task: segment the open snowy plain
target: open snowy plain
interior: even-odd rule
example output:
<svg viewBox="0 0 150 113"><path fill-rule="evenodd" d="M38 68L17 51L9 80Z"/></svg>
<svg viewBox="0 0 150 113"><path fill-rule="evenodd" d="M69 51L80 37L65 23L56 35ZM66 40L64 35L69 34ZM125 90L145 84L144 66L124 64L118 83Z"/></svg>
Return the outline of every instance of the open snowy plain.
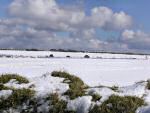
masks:
<svg viewBox="0 0 150 113"><path fill-rule="evenodd" d="M40 51L34 52L36 51L19 51L1 50L0 53L1 56L0 61L0 74L12 73L18 74L27 78L30 80L30 83L25 85L17 84L15 82L11 81L4 85L9 86L13 86L17 88L28 87L32 84L36 85L35 86L35 90L38 96L44 95L50 93L57 91L59 94L63 94L70 87L66 84L61 82L64 80L61 78L57 78L47 75L51 75L51 72L56 71L64 71L72 74L77 76L83 80L87 85L91 87L86 91L96 93L102 96L102 100L96 103L100 103L107 99L110 95L114 94L122 96L126 95L133 96L142 97L146 101L147 105L146 107L142 107L137 110L137 113L150 113L149 107L150 103L150 91L146 87L147 81L150 77L150 61L149 56L141 55L131 55L119 54L97 53L83 53L61 52ZM91 96L83 96L73 100L68 100L68 106L67 104L68 109L76 111L79 113L87 113L92 103ZM2 96L10 93L3 90L0 92L0 96ZM117 92L107 87L111 87L113 86L118 86ZM85 55L89 55L91 58L84 58ZM50 54L53 54L54 57L49 57ZM106 87L97 87L99 86L108 86ZM66 56L71 56L67 58Z"/></svg>
<svg viewBox="0 0 150 113"><path fill-rule="evenodd" d="M26 77L31 78L40 76L46 73L50 73L53 71L65 71L75 75L79 77L87 84L91 86L105 85L109 86L116 85L123 86L130 85L134 83L142 80L146 80L150 78L150 60L140 59L92 59L88 59L68 58L0 58L0 73L15 73L20 74Z"/></svg>
<svg viewBox="0 0 150 113"><path fill-rule="evenodd" d="M64 52L60 52L38 51L9 51L11 50L5 51L1 50L0 55L8 55L12 57L13 58L8 58L4 57L0 58L0 73L15 73L20 74L26 77L31 78L35 77L40 76L46 73L50 73L53 71L65 71L75 75L79 77L87 84L91 86L105 85L108 86L116 85L123 86L131 85L136 82L138 82L142 80L146 80L150 78L150 59L145 59L145 55L131 55L119 54L97 53L82 53ZM91 56L88 59L84 58L85 54ZM53 54L54 57L49 57L50 54ZM70 58L66 58L66 56L70 56Z"/></svg>

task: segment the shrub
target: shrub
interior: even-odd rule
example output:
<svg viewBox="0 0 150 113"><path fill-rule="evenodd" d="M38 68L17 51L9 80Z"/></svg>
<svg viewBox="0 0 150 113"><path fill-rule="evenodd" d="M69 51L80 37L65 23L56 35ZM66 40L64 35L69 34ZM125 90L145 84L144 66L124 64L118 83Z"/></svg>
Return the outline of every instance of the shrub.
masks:
<svg viewBox="0 0 150 113"><path fill-rule="evenodd" d="M84 58L90 58L90 56L89 55L85 55Z"/></svg>
<svg viewBox="0 0 150 113"><path fill-rule="evenodd" d="M64 82L65 84L65 81L70 81L66 83L70 84L69 85L69 90L67 90L64 94L69 96L71 98L69 99L74 99L80 96L86 95L85 94L85 90L87 87L81 79L73 75L71 75L68 73L64 72L60 72L54 71L53 73L52 71L52 76L57 77L65 78Z"/></svg>
<svg viewBox="0 0 150 113"><path fill-rule="evenodd" d="M49 57L54 57L54 55L52 54L50 54Z"/></svg>
<svg viewBox="0 0 150 113"><path fill-rule="evenodd" d="M66 58L70 58L70 56L66 56Z"/></svg>
<svg viewBox="0 0 150 113"><path fill-rule="evenodd" d="M150 89L150 80L147 80L147 86L146 86L149 91Z"/></svg>
<svg viewBox="0 0 150 113"><path fill-rule="evenodd" d="M4 84L8 82L12 79L16 79L16 82L17 80L19 84L24 83L29 83L29 81L24 77L22 77L16 74L3 74L5 75L0 75L0 83Z"/></svg>
<svg viewBox="0 0 150 113"><path fill-rule="evenodd" d="M143 99L137 97L129 96L122 97L120 96L113 95L111 96L110 96L108 100L104 101L100 106L96 105L91 109L89 113L135 113L138 107L139 107L145 104Z"/></svg>

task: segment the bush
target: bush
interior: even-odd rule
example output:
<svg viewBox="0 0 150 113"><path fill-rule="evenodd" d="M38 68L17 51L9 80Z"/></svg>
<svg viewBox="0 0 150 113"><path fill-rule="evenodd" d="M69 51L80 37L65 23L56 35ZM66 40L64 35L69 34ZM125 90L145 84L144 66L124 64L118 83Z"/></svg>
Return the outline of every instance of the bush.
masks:
<svg viewBox="0 0 150 113"><path fill-rule="evenodd" d="M51 53L49 57L54 57L53 53L52 55Z"/></svg>
<svg viewBox="0 0 150 113"><path fill-rule="evenodd" d="M65 78L65 79L64 82L65 84L66 82L65 81L70 81L68 82L67 82L69 85L69 90L67 90L64 94L69 96L71 98L69 99L74 99L80 96L86 95L85 94L85 90L87 87L81 79L73 75L71 75L65 72L60 72L54 71L53 73L52 71L52 76L57 77Z"/></svg>
<svg viewBox="0 0 150 113"><path fill-rule="evenodd" d="M66 56L66 58L70 58L70 56Z"/></svg>
<svg viewBox="0 0 150 113"><path fill-rule="evenodd" d="M149 91L150 89L150 80L147 80L147 86L146 86Z"/></svg>
<svg viewBox="0 0 150 113"><path fill-rule="evenodd" d="M16 74L3 74L5 75L0 75L0 83L4 84L8 82L12 79L16 79L16 82L17 80L19 84L24 83L29 83L29 81L24 77L22 77Z"/></svg>
<svg viewBox="0 0 150 113"><path fill-rule="evenodd" d="M89 55L85 55L84 58L90 58L90 56Z"/></svg>
<svg viewBox="0 0 150 113"><path fill-rule="evenodd" d="M143 99L137 97L129 96L122 97L120 96L113 95L111 96L110 96L108 100L104 101L100 106L96 105L91 109L89 113L135 113L138 107L139 107L145 104Z"/></svg>

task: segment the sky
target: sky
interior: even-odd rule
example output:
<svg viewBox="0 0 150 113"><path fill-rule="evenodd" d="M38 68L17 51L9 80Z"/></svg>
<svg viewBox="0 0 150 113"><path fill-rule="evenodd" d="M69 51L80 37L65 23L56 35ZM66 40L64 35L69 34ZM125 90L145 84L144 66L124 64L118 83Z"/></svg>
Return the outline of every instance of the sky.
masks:
<svg viewBox="0 0 150 113"><path fill-rule="evenodd" d="M0 0L0 48L9 48L20 49L30 49L32 48L48 50L51 49L72 49L77 50L102 51L109 51L132 52L145 52L150 53L150 13L147 12L150 10L150 0Z"/></svg>

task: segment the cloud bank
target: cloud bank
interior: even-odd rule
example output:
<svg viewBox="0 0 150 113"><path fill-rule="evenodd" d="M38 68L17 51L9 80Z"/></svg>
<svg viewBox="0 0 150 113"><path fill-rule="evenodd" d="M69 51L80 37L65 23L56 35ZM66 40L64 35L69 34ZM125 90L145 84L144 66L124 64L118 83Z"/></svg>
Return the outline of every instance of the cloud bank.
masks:
<svg viewBox="0 0 150 113"><path fill-rule="evenodd" d="M132 27L133 20L131 16L122 11L118 12L114 12L110 8L102 6L92 8L88 15L83 8L73 7L62 7L54 0L13 0L11 4L9 5L8 10L9 17L4 19L0 19L0 48L32 48L45 49L56 48L56 49L60 48L64 49L91 50L112 50L145 49L150 49L149 42L150 42L149 35L140 31L135 32L131 30L126 30ZM110 32L108 31L122 32L121 35L120 40L110 41L102 40L103 36L97 36L98 29L101 29L105 31Z"/></svg>

